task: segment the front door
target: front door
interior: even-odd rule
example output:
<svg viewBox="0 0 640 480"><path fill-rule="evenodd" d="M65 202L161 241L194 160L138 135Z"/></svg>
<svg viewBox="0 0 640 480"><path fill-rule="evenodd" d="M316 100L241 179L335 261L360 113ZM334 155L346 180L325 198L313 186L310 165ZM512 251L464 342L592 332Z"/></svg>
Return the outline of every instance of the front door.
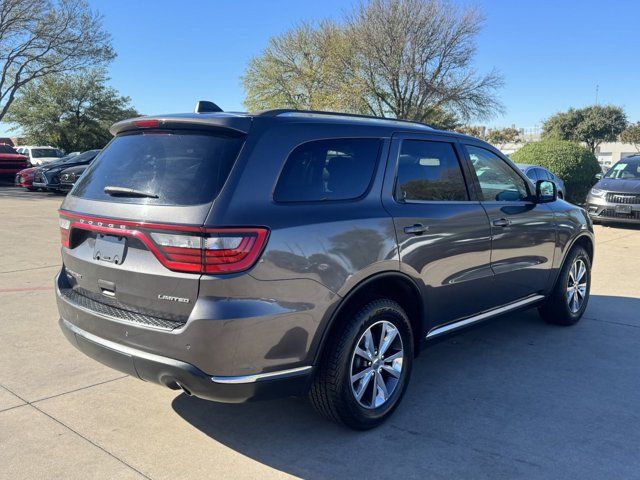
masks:
<svg viewBox="0 0 640 480"><path fill-rule="evenodd" d="M453 137L415 134L394 135L388 163L383 198L384 205L393 217L399 248L401 269L423 285L426 295L429 328L480 312L496 305L497 300L490 260L491 238L488 218L481 204L467 188L467 180L470 174L462 161L462 150Z"/></svg>
<svg viewBox="0 0 640 480"><path fill-rule="evenodd" d="M531 185L518 170L496 152L479 145L467 144L465 146L482 202L491 223L492 237L492 251L491 262L497 285L503 295L505 303L544 291L547 285L553 260L556 241L553 211L548 204L536 204Z"/></svg>

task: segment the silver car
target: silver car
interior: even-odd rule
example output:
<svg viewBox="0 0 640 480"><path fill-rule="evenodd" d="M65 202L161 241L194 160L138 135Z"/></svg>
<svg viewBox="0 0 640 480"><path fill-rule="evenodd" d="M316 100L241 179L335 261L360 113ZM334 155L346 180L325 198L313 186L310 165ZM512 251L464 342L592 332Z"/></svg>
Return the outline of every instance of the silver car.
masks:
<svg viewBox="0 0 640 480"><path fill-rule="evenodd" d="M640 154L619 160L606 174L597 174L598 182L590 191L587 198L587 209L594 222L615 222L640 223Z"/></svg>

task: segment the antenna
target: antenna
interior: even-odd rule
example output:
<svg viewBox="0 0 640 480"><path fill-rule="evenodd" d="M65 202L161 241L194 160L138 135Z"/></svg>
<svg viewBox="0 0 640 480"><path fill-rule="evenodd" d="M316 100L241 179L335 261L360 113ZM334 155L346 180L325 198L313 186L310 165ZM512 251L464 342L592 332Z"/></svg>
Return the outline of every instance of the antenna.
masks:
<svg viewBox="0 0 640 480"><path fill-rule="evenodd" d="M599 84L596 85L595 96L595 103L596 107L598 104L599 98Z"/></svg>
<svg viewBox="0 0 640 480"><path fill-rule="evenodd" d="M195 109L195 113L208 113L221 112L223 111L219 106L212 102L204 100L201 100L197 102Z"/></svg>

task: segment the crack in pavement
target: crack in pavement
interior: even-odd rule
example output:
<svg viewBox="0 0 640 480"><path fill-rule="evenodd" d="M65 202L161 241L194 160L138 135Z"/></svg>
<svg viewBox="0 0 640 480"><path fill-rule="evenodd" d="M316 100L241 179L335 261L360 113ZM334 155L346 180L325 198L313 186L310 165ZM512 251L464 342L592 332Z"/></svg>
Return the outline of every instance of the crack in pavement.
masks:
<svg viewBox="0 0 640 480"><path fill-rule="evenodd" d="M29 406L75 434L114 459L137 473L144 478L148 480L152 480L153 479L124 460L68 425L43 410L33 402L28 401L1 383L0 386L25 403L26 404L8 408L0 412L0 413L20 407ZM125 376L98 383L53 396L38 400L36 402L40 402L50 398L58 397L70 393L106 383L128 377L126 374Z"/></svg>

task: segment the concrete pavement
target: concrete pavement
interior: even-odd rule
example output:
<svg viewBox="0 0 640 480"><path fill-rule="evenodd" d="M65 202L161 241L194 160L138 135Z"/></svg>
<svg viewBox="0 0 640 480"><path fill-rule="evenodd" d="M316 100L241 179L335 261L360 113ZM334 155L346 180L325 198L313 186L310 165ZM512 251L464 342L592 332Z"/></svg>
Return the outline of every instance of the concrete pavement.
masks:
<svg viewBox="0 0 640 480"><path fill-rule="evenodd" d="M0 479L65 478L311 478L640 478L640 254L640 229L598 227L591 302L582 323L567 329L544 324L533 311L507 316L433 346L418 358L405 400L390 421L374 431L357 434L319 419L302 398L241 405L225 405L202 401L120 374L78 353L58 330L52 280L59 265L57 213L62 197L0 186L0 371Z"/></svg>

